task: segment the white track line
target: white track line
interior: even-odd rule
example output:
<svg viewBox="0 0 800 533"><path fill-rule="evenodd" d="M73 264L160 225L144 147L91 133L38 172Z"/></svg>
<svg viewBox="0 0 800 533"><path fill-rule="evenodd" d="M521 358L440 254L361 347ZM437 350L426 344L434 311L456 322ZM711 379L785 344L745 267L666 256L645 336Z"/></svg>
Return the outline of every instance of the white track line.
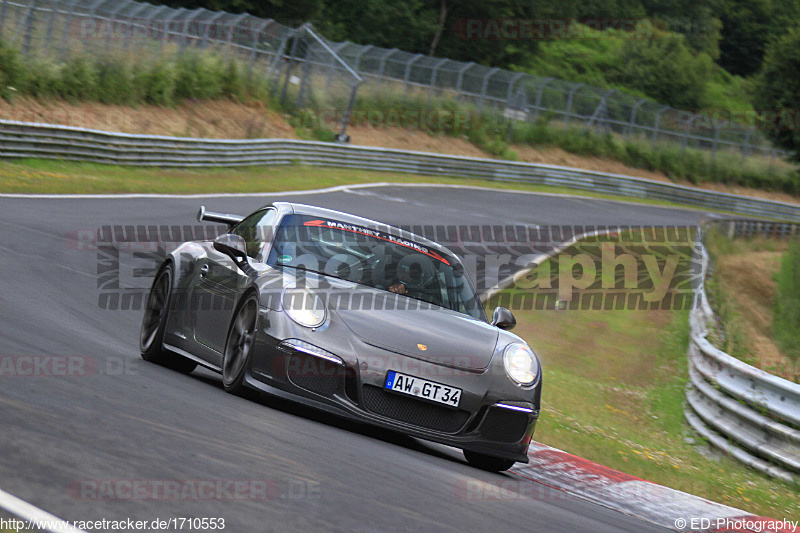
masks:
<svg viewBox="0 0 800 533"><path fill-rule="evenodd" d="M49 523L50 527L38 527L42 530L55 533L87 533L84 531L71 526L65 521L27 502L0 489L0 507L23 521L43 523ZM27 523L25 527L30 526Z"/></svg>

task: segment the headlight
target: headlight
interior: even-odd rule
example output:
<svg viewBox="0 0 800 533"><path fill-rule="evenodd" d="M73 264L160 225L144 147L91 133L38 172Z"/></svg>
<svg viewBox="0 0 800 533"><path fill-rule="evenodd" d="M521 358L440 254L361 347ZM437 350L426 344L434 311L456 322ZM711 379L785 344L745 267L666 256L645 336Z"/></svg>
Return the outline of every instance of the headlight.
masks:
<svg viewBox="0 0 800 533"><path fill-rule="evenodd" d="M505 348L503 358L505 369L508 375L512 380L521 385L530 385L535 380L538 373L539 365L536 357L532 350L525 344L511 344Z"/></svg>
<svg viewBox="0 0 800 533"><path fill-rule="evenodd" d="M319 296L306 289L286 290L282 298L283 309L291 319L300 325L305 327L312 328L318 327L323 324L326 318L326 310L324 304Z"/></svg>

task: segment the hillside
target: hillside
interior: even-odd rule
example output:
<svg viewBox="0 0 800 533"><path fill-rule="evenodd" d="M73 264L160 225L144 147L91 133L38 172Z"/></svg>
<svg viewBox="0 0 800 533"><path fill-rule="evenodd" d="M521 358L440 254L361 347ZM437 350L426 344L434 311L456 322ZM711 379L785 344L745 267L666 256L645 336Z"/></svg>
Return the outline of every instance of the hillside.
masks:
<svg viewBox="0 0 800 533"><path fill-rule="evenodd" d="M42 100L26 97L17 97L12 104L0 99L0 119L47 123L129 133L186 137L243 139L250 138L302 138L286 117L268 108L261 102L238 103L231 100L187 101L174 107L143 105L132 107L86 102L82 103L70 103L60 100ZM348 130L352 144L452 154L476 157L492 157L492 155L464 139L441 135L431 135L419 130L390 127L353 126ZM623 174L666 182L672 181L662 172L631 167L613 159L572 154L558 147L521 145L512 144L510 148L520 161L575 167L604 172ZM800 197L778 192L771 192L715 183L702 183L702 188L800 204ZM694 186L688 183L678 181L683 185Z"/></svg>

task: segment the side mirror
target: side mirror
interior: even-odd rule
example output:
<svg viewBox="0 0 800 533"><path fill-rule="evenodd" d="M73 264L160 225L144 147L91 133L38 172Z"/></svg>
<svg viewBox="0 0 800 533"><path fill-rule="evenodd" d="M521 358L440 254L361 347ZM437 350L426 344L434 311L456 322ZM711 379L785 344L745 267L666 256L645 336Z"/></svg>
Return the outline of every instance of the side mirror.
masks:
<svg viewBox="0 0 800 533"><path fill-rule="evenodd" d="M504 307L496 307L493 313L491 324L503 330L512 330L516 325L516 321L511 311Z"/></svg>
<svg viewBox="0 0 800 533"><path fill-rule="evenodd" d="M243 261L247 256L247 248L246 241L240 235L232 234L224 234L219 236L214 240L213 247L217 250L229 256L236 261Z"/></svg>

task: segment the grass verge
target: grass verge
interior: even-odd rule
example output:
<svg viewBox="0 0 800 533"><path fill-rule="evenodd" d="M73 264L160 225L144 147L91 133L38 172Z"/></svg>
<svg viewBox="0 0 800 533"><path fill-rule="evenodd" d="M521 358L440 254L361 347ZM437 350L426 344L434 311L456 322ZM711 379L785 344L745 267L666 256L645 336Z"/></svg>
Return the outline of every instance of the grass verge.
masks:
<svg viewBox="0 0 800 533"><path fill-rule="evenodd" d="M713 453L688 430L683 419L684 388L687 380L688 311L582 311L514 310L518 325L515 332L528 341L541 357L544 370L544 385L542 411L535 435L536 440L632 475L757 514L779 518L798 517L797 488L768 478L728 458ZM495 305L491 299L486 306L491 310Z"/></svg>
<svg viewBox="0 0 800 533"><path fill-rule="evenodd" d="M281 166L262 166L192 169L122 166L43 159L16 159L12 160L0 160L0 193L41 194L112 194L135 193L171 194L234 193L252 193L306 190L345 185L365 184L379 182L448 184L556 194L567 194L643 204L687 208L679 204L657 200L619 197L559 187L533 185L517 182L463 178L429 177L403 173L367 171L320 167L300 164Z"/></svg>
<svg viewBox="0 0 800 533"><path fill-rule="evenodd" d="M729 239L715 230L707 232L705 241L714 265L714 272L706 287L712 306L721 319L722 329L710 332L709 339L714 345L733 356L747 363L795 382L800 382L800 357L776 337L777 331L796 343L797 333L796 322L781 323L775 321L777 300L781 289L776 282L788 247L788 241L761 237Z"/></svg>

